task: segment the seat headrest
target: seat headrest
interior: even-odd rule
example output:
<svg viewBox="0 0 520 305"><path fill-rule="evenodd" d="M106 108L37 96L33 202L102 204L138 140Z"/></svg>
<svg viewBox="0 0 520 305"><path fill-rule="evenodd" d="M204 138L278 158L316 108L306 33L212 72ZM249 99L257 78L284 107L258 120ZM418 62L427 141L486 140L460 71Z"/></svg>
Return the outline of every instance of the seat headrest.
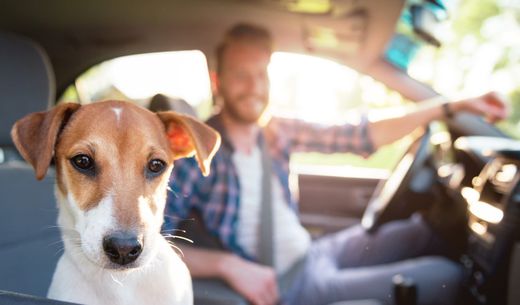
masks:
<svg viewBox="0 0 520 305"><path fill-rule="evenodd" d="M148 109L153 112L163 111L167 111L172 110L184 114L190 115L197 118L197 114L195 110L188 102L181 98L169 97L160 93L153 96L149 102Z"/></svg>
<svg viewBox="0 0 520 305"><path fill-rule="evenodd" d="M53 71L51 67L50 61L43 49L35 43L27 39L14 34L0 31L0 138L0 146L13 146L10 135L10 131L14 122L30 112L41 111L48 109L54 102L55 94L55 80Z"/></svg>

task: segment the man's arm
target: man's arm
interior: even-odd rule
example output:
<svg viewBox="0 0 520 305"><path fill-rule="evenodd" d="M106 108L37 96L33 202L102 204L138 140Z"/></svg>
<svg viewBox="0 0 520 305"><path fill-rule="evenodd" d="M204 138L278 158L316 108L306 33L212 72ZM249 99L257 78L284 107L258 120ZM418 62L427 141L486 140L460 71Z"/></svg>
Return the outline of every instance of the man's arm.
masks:
<svg viewBox="0 0 520 305"><path fill-rule="evenodd" d="M492 92L478 97L455 101L451 102L443 97L439 97L418 103L414 110L406 113L398 113L380 120L371 120L368 127L373 144L377 148L401 138L410 133L418 127L423 126L434 120L444 118L447 111L453 114L460 112L470 112L484 117L491 122L503 119L507 116L507 104L504 98ZM447 106L447 109L442 108Z"/></svg>
<svg viewBox="0 0 520 305"><path fill-rule="evenodd" d="M243 296L250 302L255 305L269 305L276 304L279 298L278 290L275 271L271 268L245 260L238 256L229 252L199 248L188 246L183 246L184 261L188 267L193 278L216 278L224 280L229 286Z"/></svg>

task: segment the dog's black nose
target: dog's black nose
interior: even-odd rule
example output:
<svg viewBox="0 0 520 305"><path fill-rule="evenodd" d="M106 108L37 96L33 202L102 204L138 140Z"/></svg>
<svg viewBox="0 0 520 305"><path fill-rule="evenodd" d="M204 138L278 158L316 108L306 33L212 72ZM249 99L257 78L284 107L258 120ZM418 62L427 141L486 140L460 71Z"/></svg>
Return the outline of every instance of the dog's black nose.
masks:
<svg viewBox="0 0 520 305"><path fill-rule="evenodd" d="M103 248L105 253L110 260L114 263L121 265L125 265L134 262L138 258L142 251L142 245L137 236L124 232L120 232L107 236L103 237Z"/></svg>

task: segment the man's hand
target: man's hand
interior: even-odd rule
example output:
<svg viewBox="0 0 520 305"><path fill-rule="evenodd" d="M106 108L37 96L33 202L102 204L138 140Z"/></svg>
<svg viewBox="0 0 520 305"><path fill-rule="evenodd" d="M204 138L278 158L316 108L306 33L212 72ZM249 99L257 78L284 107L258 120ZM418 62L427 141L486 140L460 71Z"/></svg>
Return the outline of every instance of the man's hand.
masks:
<svg viewBox="0 0 520 305"><path fill-rule="evenodd" d="M490 92L483 95L454 102L451 105L455 111L465 111L473 113L484 117L491 123L504 119L508 116L509 110L509 105L507 99L503 96L495 92Z"/></svg>
<svg viewBox="0 0 520 305"><path fill-rule="evenodd" d="M277 283L276 274L272 268L247 261L235 255L230 255L222 265L222 274L225 281L236 291L243 296L254 305L274 305L278 303L279 299L279 295Z"/></svg>

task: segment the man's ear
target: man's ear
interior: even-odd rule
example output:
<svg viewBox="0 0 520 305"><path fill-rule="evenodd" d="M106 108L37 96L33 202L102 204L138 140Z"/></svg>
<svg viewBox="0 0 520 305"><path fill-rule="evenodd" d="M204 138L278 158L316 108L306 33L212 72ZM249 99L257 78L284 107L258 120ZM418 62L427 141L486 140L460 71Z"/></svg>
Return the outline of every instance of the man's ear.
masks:
<svg viewBox="0 0 520 305"><path fill-rule="evenodd" d="M11 136L16 147L26 161L34 168L37 180L41 180L44 177L51 163L57 138L59 133L72 114L81 106L78 104L66 103L55 107L49 111L32 113L15 122L11 130Z"/></svg>
<svg viewBox="0 0 520 305"><path fill-rule="evenodd" d="M216 71L212 70L209 72L212 94L213 96L217 96L219 92L220 80L218 75Z"/></svg>
<svg viewBox="0 0 520 305"><path fill-rule="evenodd" d="M158 112L157 115L165 125L167 137L174 155L174 159L189 157L195 155L201 170L204 176L208 175L210 171L210 163L214 155L219 148L221 139L219 133L212 128L198 120L190 116L170 111L166 112Z"/></svg>

